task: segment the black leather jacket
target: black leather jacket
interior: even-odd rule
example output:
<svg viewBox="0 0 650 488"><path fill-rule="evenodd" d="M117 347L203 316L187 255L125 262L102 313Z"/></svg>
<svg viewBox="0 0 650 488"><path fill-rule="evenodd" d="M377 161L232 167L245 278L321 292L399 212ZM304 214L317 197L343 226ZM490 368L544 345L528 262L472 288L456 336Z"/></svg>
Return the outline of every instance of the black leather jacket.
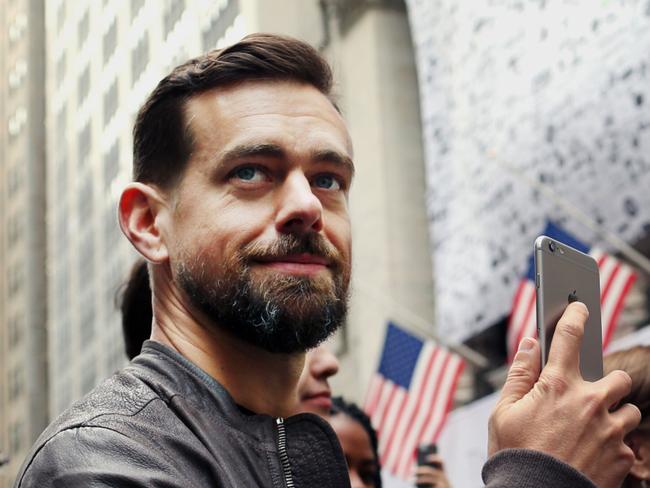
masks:
<svg viewBox="0 0 650 488"><path fill-rule="evenodd" d="M337 488L350 486L344 457L335 434L326 422L313 414L298 414L285 420L249 413L238 407L225 389L211 377L177 353L158 343L146 341L140 356L69 409L44 431L26 459L16 480L16 487L184 487L300 487Z"/></svg>

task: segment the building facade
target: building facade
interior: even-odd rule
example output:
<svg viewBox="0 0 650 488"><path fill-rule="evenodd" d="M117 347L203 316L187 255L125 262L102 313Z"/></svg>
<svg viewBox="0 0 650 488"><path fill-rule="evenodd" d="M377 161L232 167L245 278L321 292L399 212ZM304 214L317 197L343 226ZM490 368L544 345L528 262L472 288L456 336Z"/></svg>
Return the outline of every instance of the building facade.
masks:
<svg viewBox="0 0 650 488"><path fill-rule="evenodd" d="M0 466L0 486L10 486L11 473L16 471L34 439L47 424L46 328L45 227L45 189L44 70L44 17L43 2L35 0L3 0L0 4L0 140L0 259L0 456L9 462Z"/></svg>

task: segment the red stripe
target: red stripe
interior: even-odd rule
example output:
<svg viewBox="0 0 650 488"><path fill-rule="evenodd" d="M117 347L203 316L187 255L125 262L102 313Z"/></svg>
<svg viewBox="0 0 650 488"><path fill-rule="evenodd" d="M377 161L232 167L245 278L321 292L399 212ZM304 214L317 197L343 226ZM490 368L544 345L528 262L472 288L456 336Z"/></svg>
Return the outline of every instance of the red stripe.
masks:
<svg viewBox="0 0 650 488"><path fill-rule="evenodd" d="M615 328L616 327L618 318L623 307L624 301L630 289L636 280L637 276L634 272L627 280L624 286L622 291L619 296L613 313L609 324L608 324L606 336L603 341L603 349L606 349L610 342Z"/></svg>
<svg viewBox="0 0 650 488"><path fill-rule="evenodd" d="M382 418L378 419L376 430L377 430L377 435L379 436L381 432L382 432L384 428L387 415L386 414L390 408L394 397L399 387L396 385L392 385L392 389L386 402L386 408L384 408L384 412Z"/></svg>
<svg viewBox="0 0 650 488"><path fill-rule="evenodd" d="M527 281L522 281L519 285L516 292L513 302L510 318L508 325L508 336L512 337L516 333L517 329L517 324L514 323L515 316L517 315L517 310L520 305L521 296L523 293L527 285ZM510 345L510 343L507 344Z"/></svg>
<svg viewBox="0 0 650 488"><path fill-rule="evenodd" d="M432 354L430 354L426 367L426 376L423 382L421 382L421 386L417 395L417 402L415 403L416 407L412 411L408 421L407 425L413 421L413 419L417 412L417 406L421 405L425 389L425 385L427 385L432 373L432 365L440 349L436 347ZM382 455L381 463L385 464L387 458L392 445L399 426L401 422L401 414L397 420L388 440L385 444L386 448ZM413 397L410 390L405 397L405 400Z"/></svg>
<svg viewBox="0 0 650 488"><path fill-rule="evenodd" d="M440 390L439 388L436 388L430 407L429 415L427 416L420 429L416 436L414 437L415 441L415 445L405 446L401 444L400 448L407 451L404 452L415 452L415 450L419 441L422 437L425 430L434 412L435 408L433 408L437 402L437 400ZM451 357L450 354L446 356L439 378L441 378L445 376ZM397 466L395 466L394 471L396 471L400 466L401 458L399 458Z"/></svg>
<svg viewBox="0 0 650 488"><path fill-rule="evenodd" d="M449 395L443 418L439 425L433 439L429 442L435 443L437 441L442 429L445 424L448 413L451 409L455 392L457 387L458 382L463 371L465 367L464 361L461 361L456 371L455 376L450 388Z"/></svg>
<svg viewBox="0 0 650 488"><path fill-rule="evenodd" d="M610 275L604 288L601 292L601 305L605 300L613 282L616 276L620 270L621 264L620 262L617 262L614 268L610 274Z"/></svg>
<svg viewBox="0 0 650 488"><path fill-rule="evenodd" d="M526 310L526 314L521 326L518 331L517 339L511 352L511 356L510 360L513 359L516 352L523 337L525 330L525 326L528 321L528 318L532 312L532 309L535 304L536 296L535 292L530 297Z"/></svg>
<svg viewBox="0 0 650 488"><path fill-rule="evenodd" d="M381 395L382 387L382 380L375 373L371 382L370 388L367 394L364 409L365 412L370 418L374 412Z"/></svg>
<svg viewBox="0 0 650 488"><path fill-rule="evenodd" d="M381 464L385 464L387 458L392 446L391 441L394 436L406 403L408 402L409 396L408 391L405 390L404 393L405 393L400 404L398 408L398 413L392 423L390 432L387 433L389 441L386 442L385 447L382 453L381 458Z"/></svg>

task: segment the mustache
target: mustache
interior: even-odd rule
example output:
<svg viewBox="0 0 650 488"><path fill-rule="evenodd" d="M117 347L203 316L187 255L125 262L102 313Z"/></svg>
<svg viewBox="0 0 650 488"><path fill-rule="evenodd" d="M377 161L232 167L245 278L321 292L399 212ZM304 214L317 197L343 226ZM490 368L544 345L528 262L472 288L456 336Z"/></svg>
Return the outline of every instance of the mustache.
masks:
<svg viewBox="0 0 650 488"><path fill-rule="evenodd" d="M259 260L267 260L297 254L311 254L325 259L330 263L332 267L339 268L342 266L342 256L334 246L327 242L325 238L319 234L311 233L300 236L292 234L285 234L281 235L274 241L270 243L263 243L257 242L249 244L243 248L240 255L243 260L247 262Z"/></svg>

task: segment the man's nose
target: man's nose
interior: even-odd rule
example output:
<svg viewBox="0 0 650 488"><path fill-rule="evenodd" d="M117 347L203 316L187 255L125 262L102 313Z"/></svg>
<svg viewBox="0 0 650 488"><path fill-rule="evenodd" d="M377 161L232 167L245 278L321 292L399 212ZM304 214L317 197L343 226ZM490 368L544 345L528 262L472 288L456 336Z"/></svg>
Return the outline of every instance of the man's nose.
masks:
<svg viewBox="0 0 650 488"><path fill-rule="evenodd" d="M289 174L283 183L280 195L280 209L277 214L276 221L276 228L278 232L283 233L302 234L310 232L319 232L323 228L322 215L322 205L320 200L313 192L309 181L302 171L294 171Z"/></svg>
<svg viewBox="0 0 650 488"><path fill-rule="evenodd" d="M339 369L339 362L336 356L324 345L320 345L308 353L312 356L311 364L313 375L317 378L321 378L326 380L337 373Z"/></svg>

